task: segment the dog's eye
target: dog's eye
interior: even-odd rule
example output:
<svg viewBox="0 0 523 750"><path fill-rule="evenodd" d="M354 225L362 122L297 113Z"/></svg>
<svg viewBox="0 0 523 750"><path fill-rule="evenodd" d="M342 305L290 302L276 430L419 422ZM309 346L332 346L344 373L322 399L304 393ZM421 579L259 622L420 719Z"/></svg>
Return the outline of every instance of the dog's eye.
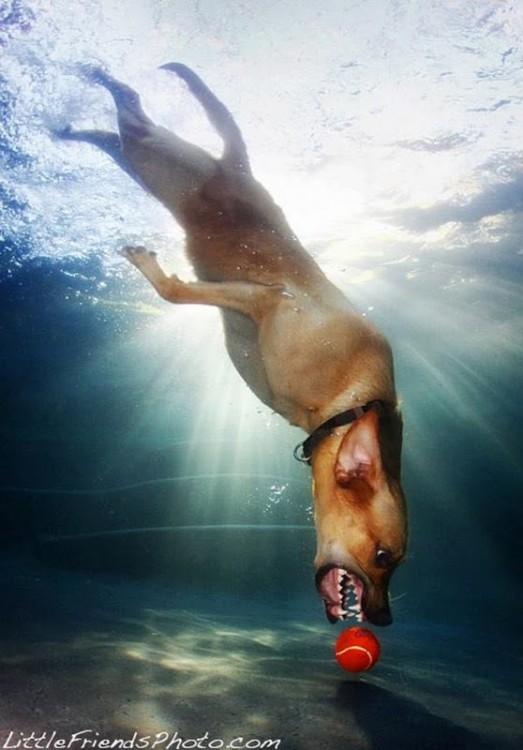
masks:
<svg viewBox="0 0 523 750"><path fill-rule="evenodd" d="M376 559L375 559L377 567L382 568L386 568L390 566L393 561L391 552L385 549L378 549L376 553Z"/></svg>

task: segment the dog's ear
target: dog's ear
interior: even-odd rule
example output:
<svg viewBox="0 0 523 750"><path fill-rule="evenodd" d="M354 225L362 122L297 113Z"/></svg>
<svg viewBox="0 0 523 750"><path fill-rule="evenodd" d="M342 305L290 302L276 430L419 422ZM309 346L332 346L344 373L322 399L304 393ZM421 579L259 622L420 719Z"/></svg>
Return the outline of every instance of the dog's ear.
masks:
<svg viewBox="0 0 523 750"><path fill-rule="evenodd" d="M347 486L356 479L363 480L372 486L376 484L382 472L382 466L379 439L379 426L378 415L372 411L366 414L350 427L340 446L334 470L337 483L343 486Z"/></svg>

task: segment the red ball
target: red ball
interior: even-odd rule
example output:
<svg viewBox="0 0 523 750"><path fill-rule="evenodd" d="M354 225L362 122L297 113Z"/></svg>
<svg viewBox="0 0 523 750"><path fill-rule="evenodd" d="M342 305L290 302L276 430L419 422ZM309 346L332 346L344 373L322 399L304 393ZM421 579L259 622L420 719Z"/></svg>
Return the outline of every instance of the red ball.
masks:
<svg viewBox="0 0 523 750"><path fill-rule="evenodd" d="M375 665L379 658L381 649L379 640L370 630L360 627L352 627L342 632L337 640L335 648L335 655L338 662L343 669L352 672L357 672L366 671L370 669Z"/></svg>

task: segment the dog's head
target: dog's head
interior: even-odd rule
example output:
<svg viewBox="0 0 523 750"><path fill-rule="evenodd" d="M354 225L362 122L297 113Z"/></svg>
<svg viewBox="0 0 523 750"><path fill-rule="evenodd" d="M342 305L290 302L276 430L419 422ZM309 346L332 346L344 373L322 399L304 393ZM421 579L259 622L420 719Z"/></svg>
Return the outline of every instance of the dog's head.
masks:
<svg viewBox="0 0 523 750"><path fill-rule="evenodd" d="M317 550L315 561L317 589L324 602L328 619L333 622L354 616L358 622L365 620L377 625L388 625L392 620L389 603L388 585L393 571L405 558L407 531L406 505L400 484L401 420L399 413L380 417L374 409L355 421L342 436L333 433L316 447L312 460Z"/></svg>

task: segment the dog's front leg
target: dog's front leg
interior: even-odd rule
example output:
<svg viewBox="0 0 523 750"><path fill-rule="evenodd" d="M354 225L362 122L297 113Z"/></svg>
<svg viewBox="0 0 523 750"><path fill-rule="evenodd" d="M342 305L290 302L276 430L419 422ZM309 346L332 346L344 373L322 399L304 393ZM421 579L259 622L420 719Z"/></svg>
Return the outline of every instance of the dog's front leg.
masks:
<svg viewBox="0 0 523 750"><path fill-rule="evenodd" d="M146 277L163 299L176 304L205 304L233 310L240 312L258 321L268 309L276 304L275 295L291 296L283 285L268 285L252 282L235 281L213 282L200 281L194 282L185 282L175 275L167 276L158 263L156 253L147 250L143 247L127 246L120 252Z"/></svg>

